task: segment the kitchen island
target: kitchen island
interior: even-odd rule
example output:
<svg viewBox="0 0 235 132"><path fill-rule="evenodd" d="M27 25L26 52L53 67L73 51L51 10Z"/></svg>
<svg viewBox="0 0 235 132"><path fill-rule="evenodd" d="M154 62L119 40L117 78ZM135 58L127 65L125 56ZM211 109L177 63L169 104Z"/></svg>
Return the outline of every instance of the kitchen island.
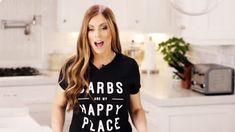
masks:
<svg viewBox="0 0 235 132"><path fill-rule="evenodd" d="M39 132L51 132L51 129L47 126L42 126L37 123L30 115L29 113L29 109L27 105L23 103L23 101L19 98L15 96L14 97L6 96L0 96L0 131L3 132L32 132L30 131Z"/></svg>
<svg viewBox="0 0 235 132"><path fill-rule="evenodd" d="M160 74L162 73L154 75L144 74L141 75L141 92L142 102L145 109L148 121L150 132L233 132L235 129L234 123L235 121L235 95L219 95L207 96L188 89L181 88L179 83L171 78L170 74Z"/></svg>

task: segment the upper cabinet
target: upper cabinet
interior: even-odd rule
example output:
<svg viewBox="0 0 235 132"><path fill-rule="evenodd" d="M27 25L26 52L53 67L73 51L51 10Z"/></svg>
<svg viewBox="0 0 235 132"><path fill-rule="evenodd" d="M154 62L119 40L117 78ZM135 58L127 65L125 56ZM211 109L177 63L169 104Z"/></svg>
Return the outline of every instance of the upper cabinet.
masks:
<svg viewBox="0 0 235 132"><path fill-rule="evenodd" d="M146 3L145 8L146 6L144 20L145 20L144 29L145 31L150 33L153 32L160 32L171 33L173 28L172 25L173 21L172 16L172 9L168 0L145 0Z"/></svg>
<svg viewBox="0 0 235 132"><path fill-rule="evenodd" d="M186 40L192 44L203 45L226 45L235 44L235 19L234 14L235 10L234 6L235 2L234 0L223 0L218 3L218 5L209 12L203 15L194 16L186 15L178 13L177 18L177 19L181 19L179 20L177 25L181 35ZM181 4L185 6L185 9L192 9L199 10L199 6L201 4L196 2L202 2L200 1L195 1L188 3L188 0L179 0L184 4Z"/></svg>
<svg viewBox="0 0 235 132"><path fill-rule="evenodd" d="M136 31L149 33L154 32L171 32L171 9L169 4L167 0L145 0L147 1L139 0L68 0L70 1L62 0L58 0L57 21L57 26L60 31L79 31L83 17L85 12L91 5L96 4L102 4L110 7L113 11L117 20L117 24L120 30L131 31Z"/></svg>
<svg viewBox="0 0 235 132"><path fill-rule="evenodd" d="M127 27L127 19L126 21L127 16L126 11L127 13L127 5L126 0L96 0L95 3L98 4L104 5L110 7L113 12L115 16L117 24L117 26L121 29L126 29Z"/></svg>
<svg viewBox="0 0 235 132"><path fill-rule="evenodd" d="M73 32L77 32L81 29L80 28L82 21L84 15L86 10L92 5L96 2L93 0L58 0L57 3L57 27L59 30L60 31Z"/></svg>
<svg viewBox="0 0 235 132"><path fill-rule="evenodd" d="M58 27L59 31L66 32L76 32L80 31L80 27L82 23L83 18L86 10L91 6L95 4L100 4L105 5L111 8L114 13L117 20L117 22L118 26L122 28L126 28L126 15L125 17L126 11L126 5L125 0L58 0L57 7L57 29Z"/></svg>
<svg viewBox="0 0 235 132"><path fill-rule="evenodd" d="M151 33L162 32L171 33L172 31L172 10L168 1L166 0L144 0L146 1L140 0L128 0L127 3L128 7L127 18L128 22L127 20L129 30L137 31L141 31L147 33Z"/></svg>
<svg viewBox="0 0 235 132"><path fill-rule="evenodd" d="M146 6L145 2L142 1L144 0L127 0L127 4L128 6L127 10L128 10L126 13L128 17L127 18L127 23L126 21L128 28L128 30L135 31L144 31L145 21L145 14Z"/></svg>

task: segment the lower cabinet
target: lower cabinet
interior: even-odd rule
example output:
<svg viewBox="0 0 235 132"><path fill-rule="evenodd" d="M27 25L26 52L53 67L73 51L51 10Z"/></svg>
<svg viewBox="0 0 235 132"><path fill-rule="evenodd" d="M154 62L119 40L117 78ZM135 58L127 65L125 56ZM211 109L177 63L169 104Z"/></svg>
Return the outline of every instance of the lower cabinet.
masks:
<svg viewBox="0 0 235 132"><path fill-rule="evenodd" d="M163 107L157 106L145 100L142 100L142 103L145 109L148 123L149 127L149 132L234 132L235 128L234 124L235 120L235 115L233 111L235 111L235 104L219 104L213 105L181 106Z"/></svg>

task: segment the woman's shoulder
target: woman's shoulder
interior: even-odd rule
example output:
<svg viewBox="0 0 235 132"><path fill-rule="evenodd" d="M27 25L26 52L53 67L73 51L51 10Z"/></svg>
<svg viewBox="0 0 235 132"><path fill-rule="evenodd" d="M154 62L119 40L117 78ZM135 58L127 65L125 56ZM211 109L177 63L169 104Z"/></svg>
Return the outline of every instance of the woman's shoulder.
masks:
<svg viewBox="0 0 235 132"><path fill-rule="evenodd" d="M72 65L72 64L75 60L76 56L74 55L70 57L66 60L65 61L63 66L62 67L62 68L67 69L68 69L68 67Z"/></svg>
<svg viewBox="0 0 235 132"><path fill-rule="evenodd" d="M122 63L124 63L128 65L138 65L135 59L132 58L128 56L121 53L119 54L118 54L120 59Z"/></svg>

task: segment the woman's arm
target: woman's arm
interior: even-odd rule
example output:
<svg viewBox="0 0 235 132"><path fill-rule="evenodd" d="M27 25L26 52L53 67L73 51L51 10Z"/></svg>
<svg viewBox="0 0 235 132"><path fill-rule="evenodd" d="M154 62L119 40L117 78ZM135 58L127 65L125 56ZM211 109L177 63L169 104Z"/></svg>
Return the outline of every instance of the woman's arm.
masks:
<svg viewBox="0 0 235 132"><path fill-rule="evenodd" d="M63 89L61 88L59 88L57 94L57 96L55 100L53 105L52 116L52 128L53 132L63 132L64 122L65 118L65 114L67 103L65 96L65 93Z"/></svg>
<svg viewBox="0 0 235 132"><path fill-rule="evenodd" d="M137 94L131 95L130 96L130 114L132 121L138 132L148 132L147 125L147 123L145 113L141 103L140 97L140 93L138 92Z"/></svg>

